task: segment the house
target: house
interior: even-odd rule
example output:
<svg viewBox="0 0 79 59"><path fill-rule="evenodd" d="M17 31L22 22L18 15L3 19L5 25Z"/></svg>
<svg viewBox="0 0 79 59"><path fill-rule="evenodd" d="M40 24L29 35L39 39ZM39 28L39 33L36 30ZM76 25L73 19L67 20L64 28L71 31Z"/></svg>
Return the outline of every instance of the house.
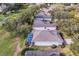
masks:
<svg viewBox="0 0 79 59"><path fill-rule="evenodd" d="M60 53L59 52L50 50L51 51L47 50L49 51L27 51L25 52L25 56L60 56Z"/></svg>
<svg viewBox="0 0 79 59"><path fill-rule="evenodd" d="M51 13L52 9L50 8L43 8L42 10L44 11L46 15L50 15L51 17Z"/></svg>
<svg viewBox="0 0 79 59"><path fill-rule="evenodd" d="M0 12L1 12L8 7L4 4L0 4Z"/></svg>
<svg viewBox="0 0 79 59"><path fill-rule="evenodd" d="M50 22L46 21L35 20L33 26L33 30L56 30L57 27L56 24L51 24Z"/></svg>
<svg viewBox="0 0 79 59"><path fill-rule="evenodd" d="M73 43L72 39L65 39L66 43L69 44L73 44L74 42Z"/></svg>
<svg viewBox="0 0 79 59"><path fill-rule="evenodd" d="M28 42L28 45L41 46L54 46L52 45L58 46L63 44L64 42L62 38L58 36L60 35L58 34L57 30L32 30L32 32L28 34L27 40L26 43Z"/></svg>
<svg viewBox="0 0 79 59"><path fill-rule="evenodd" d="M16 4L12 3L0 3L0 12L2 12L6 10L8 10L14 6Z"/></svg>
<svg viewBox="0 0 79 59"><path fill-rule="evenodd" d="M40 11L35 15L38 16L45 16L45 15L44 11Z"/></svg>
<svg viewBox="0 0 79 59"><path fill-rule="evenodd" d="M46 15L44 11L40 11L40 12L36 14L34 22L32 27L33 29L31 33L29 34L28 35L27 40L29 41L27 41L30 45L41 46L58 46L63 44L63 41L61 37L60 37L58 32L57 31L57 26L54 22L53 24L50 22L52 18L51 16Z"/></svg>
<svg viewBox="0 0 79 59"><path fill-rule="evenodd" d="M51 21L52 20L52 16L35 16L35 20L42 20Z"/></svg>
<svg viewBox="0 0 79 59"><path fill-rule="evenodd" d="M44 11L41 11L37 13L35 17L35 20L42 20L51 21L52 20L52 16L48 15L46 15Z"/></svg>
<svg viewBox="0 0 79 59"><path fill-rule="evenodd" d="M79 11L79 4L77 4L76 9L78 13Z"/></svg>
<svg viewBox="0 0 79 59"><path fill-rule="evenodd" d="M31 43L32 41L33 45L38 46L51 46L55 45L58 46L63 44L63 42L62 38L58 36L57 31L44 30L33 30L32 33L33 33L33 37Z"/></svg>

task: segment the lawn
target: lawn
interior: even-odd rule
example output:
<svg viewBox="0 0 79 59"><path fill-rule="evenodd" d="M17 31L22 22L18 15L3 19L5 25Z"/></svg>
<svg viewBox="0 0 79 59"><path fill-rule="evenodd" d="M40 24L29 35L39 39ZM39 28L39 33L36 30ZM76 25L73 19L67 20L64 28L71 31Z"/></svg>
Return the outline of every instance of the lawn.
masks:
<svg viewBox="0 0 79 59"><path fill-rule="evenodd" d="M16 41L14 36L14 39L10 33L5 31L2 29L0 31L0 55L3 56L10 56L14 54L15 48L16 44L15 46L15 41ZM24 46L25 39L21 38L19 42L21 49L25 47Z"/></svg>
<svg viewBox="0 0 79 59"><path fill-rule="evenodd" d="M64 50L62 50L65 55L68 56L74 56L74 54L70 49L70 45L68 45L64 48L62 49Z"/></svg>
<svg viewBox="0 0 79 59"><path fill-rule="evenodd" d="M14 49L14 43L13 45L14 39L12 38L11 37L10 33L6 32L2 29L1 31L0 29L0 55L7 55L5 56L9 55L13 55Z"/></svg>

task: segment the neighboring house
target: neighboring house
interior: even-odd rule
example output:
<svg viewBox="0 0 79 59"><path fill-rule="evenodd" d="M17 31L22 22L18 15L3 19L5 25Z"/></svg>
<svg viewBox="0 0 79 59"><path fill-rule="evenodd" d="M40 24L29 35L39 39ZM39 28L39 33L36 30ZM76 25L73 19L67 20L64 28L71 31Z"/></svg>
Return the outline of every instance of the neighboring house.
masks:
<svg viewBox="0 0 79 59"><path fill-rule="evenodd" d="M50 8L43 8L42 10L44 11L46 15L51 15L51 13L52 9Z"/></svg>
<svg viewBox="0 0 79 59"><path fill-rule="evenodd" d="M38 16L45 16L45 15L44 11L40 11L35 15Z"/></svg>
<svg viewBox="0 0 79 59"><path fill-rule="evenodd" d="M56 24L51 24L50 22L46 21L35 20L33 26L33 30L56 30L57 26L56 28Z"/></svg>
<svg viewBox="0 0 79 59"><path fill-rule="evenodd" d="M35 20L42 20L51 21L52 20L52 16L35 16Z"/></svg>
<svg viewBox="0 0 79 59"><path fill-rule="evenodd" d="M0 12L2 12L2 9L0 5Z"/></svg>
<svg viewBox="0 0 79 59"><path fill-rule="evenodd" d="M4 4L0 4L0 12L1 12L8 7Z"/></svg>
<svg viewBox="0 0 79 59"><path fill-rule="evenodd" d="M63 44L63 42L62 38L57 35L57 32L52 31L48 30L33 30L32 33L33 33L33 37L31 42L35 45L38 46L51 46L55 45L58 46Z"/></svg>
<svg viewBox="0 0 79 59"><path fill-rule="evenodd" d="M79 4L77 4L76 10L79 12Z"/></svg>
<svg viewBox="0 0 79 59"><path fill-rule="evenodd" d="M50 50L51 51L27 51L25 52L25 56L60 56L60 53L59 52Z"/></svg>
<svg viewBox="0 0 79 59"><path fill-rule="evenodd" d="M65 39L66 43L69 44L73 44L74 42L73 43L72 39Z"/></svg>
<svg viewBox="0 0 79 59"><path fill-rule="evenodd" d="M44 11L41 11L37 13L35 17L35 20L42 20L51 21L52 20L52 16L46 15Z"/></svg>

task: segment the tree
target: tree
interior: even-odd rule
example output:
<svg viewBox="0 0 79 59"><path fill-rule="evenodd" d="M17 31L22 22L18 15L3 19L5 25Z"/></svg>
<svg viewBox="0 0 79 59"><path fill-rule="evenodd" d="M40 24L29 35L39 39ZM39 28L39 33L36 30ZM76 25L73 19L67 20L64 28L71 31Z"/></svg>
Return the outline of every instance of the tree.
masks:
<svg viewBox="0 0 79 59"><path fill-rule="evenodd" d="M36 12L40 8L40 5L29 5L28 8L21 12L21 13L17 13L17 14L15 14L8 17L7 19L7 23L6 22L4 28L10 32L16 32L16 34L20 34L20 35L23 34L25 32L26 33L26 31L29 32L28 30L31 30L31 25L32 25L34 19L33 19ZM28 24L27 26L26 24ZM26 26L25 25L26 25ZM23 27L24 26L24 27ZM29 26L29 27L28 27Z"/></svg>

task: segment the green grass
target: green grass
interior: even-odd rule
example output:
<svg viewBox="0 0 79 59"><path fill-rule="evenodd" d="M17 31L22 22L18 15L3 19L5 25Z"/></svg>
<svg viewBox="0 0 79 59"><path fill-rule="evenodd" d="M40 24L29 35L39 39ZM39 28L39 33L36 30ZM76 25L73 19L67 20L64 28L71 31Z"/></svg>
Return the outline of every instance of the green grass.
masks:
<svg viewBox="0 0 79 59"><path fill-rule="evenodd" d="M14 54L15 48L15 42L16 42L15 38L16 37L12 38L13 36L9 33L11 32L7 32L2 29L0 31L0 55L3 56L10 56ZM23 49L25 46L25 39L22 37L20 37L19 44L20 44L20 48Z"/></svg>
<svg viewBox="0 0 79 59"><path fill-rule="evenodd" d="M3 56L10 56L14 54L15 48L15 41L16 43L15 37L14 37L9 33L11 32L7 32L2 29L0 29L0 55ZM22 37L20 37L20 41L19 42L21 50L22 49L25 47L25 39ZM12 37L13 37L13 38L12 39Z"/></svg>
<svg viewBox="0 0 79 59"><path fill-rule="evenodd" d="M24 48L25 44L25 40L26 39L22 38L20 40L20 47L23 48Z"/></svg>
<svg viewBox="0 0 79 59"><path fill-rule="evenodd" d="M12 38L11 37L10 33L6 32L2 29L1 31L0 29L0 55L4 55L8 56L9 55L13 55L14 50L14 46L13 42L14 44L14 39Z"/></svg>

